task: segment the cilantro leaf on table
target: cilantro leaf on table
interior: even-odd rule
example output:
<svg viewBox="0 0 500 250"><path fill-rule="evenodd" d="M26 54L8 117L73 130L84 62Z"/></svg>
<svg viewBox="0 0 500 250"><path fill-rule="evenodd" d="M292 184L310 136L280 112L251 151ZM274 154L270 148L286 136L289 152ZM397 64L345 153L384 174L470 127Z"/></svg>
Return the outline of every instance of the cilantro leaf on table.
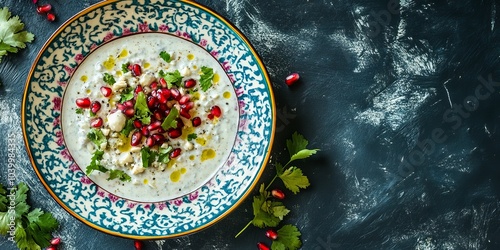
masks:
<svg viewBox="0 0 500 250"><path fill-rule="evenodd" d="M45 212L38 208L36 208L29 213L29 206L27 203L27 193L29 190L28 186L24 183L20 183L10 190L15 203L14 210L0 212L0 234L5 235L8 233L11 238L15 240L19 249L41 249L49 246L52 238L51 234L60 225L51 213ZM0 197L6 198L10 198L4 188L0 185ZM13 232L13 238L9 231L13 219L14 219L15 227Z"/></svg>
<svg viewBox="0 0 500 250"><path fill-rule="evenodd" d="M289 210L285 208L281 202L272 202L267 200L270 196L269 192L265 191L264 184L261 184L259 191L259 195L255 196L252 204L254 217L252 221L253 225L261 228L268 227L276 227L286 214L288 214Z"/></svg>
<svg viewBox="0 0 500 250"><path fill-rule="evenodd" d="M165 62L170 63L172 59L171 60L171 55L165 51L161 51L159 55Z"/></svg>
<svg viewBox="0 0 500 250"><path fill-rule="evenodd" d="M168 129L177 127L177 119L179 116L179 112L176 107L172 107L169 113L165 119L162 123L161 126L164 130L168 130Z"/></svg>
<svg viewBox="0 0 500 250"><path fill-rule="evenodd" d="M291 161L299 160L301 159L305 159L317 153L318 150L316 149L303 149L293 155L290 160Z"/></svg>
<svg viewBox="0 0 500 250"><path fill-rule="evenodd" d="M203 67L201 69L202 73L200 77L200 84L201 88L203 91L207 91L212 85L212 81L214 77L214 74L213 69L205 66L201 66Z"/></svg>
<svg viewBox="0 0 500 250"><path fill-rule="evenodd" d="M282 180L286 187L287 188L295 194L297 194L300 190L301 187L303 189L307 188L310 184L308 178L304 176L301 169L292 166L284 171L282 174L278 175L278 177Z"/></svg>
<svg viewBox="0 0 500 250"><path fill-rule="evenodd" d="M131 177L123 171L121 170L113 169L109 171L109 178L108 176L107 180L112 180L117 178L121 181L125 181L129 182L131 181Z"/></svg>
<svg viewBox="0 0 500 250"><path fill-rule="evenodd" d="M151 120L150 121L151 117L150 116L152 113L147 105L146 95L142 92L138 92L136 102L134 106L135 112L136 117L141 120L142 124L149 124Z"/></svg>
<svg viewBox="0 0 500 250"><path fill-rule="evenodd" d="M103 80L106 83L110 85L114 85L112 84L116 83L116 81L112 75L108 73L104 73Z"/></svg>
<svg viewBox="0 0 500 250"><path fill-rule="evenodd" d="M278 238L272 243L271 248L273 250L296 250L300 248L302 243L301 244L300 238L301 234L296 226L290 225L284 225L281 229L277 230L278 236Z"/></svg>
<svg viewBox="0 0 500 250"><path fill-rule="evenodd" d="M11 17L11 13L7 7L5 7L0 9L0 62L2 61L2 57L10 53L17 53L21 49L25 48L27 43L32 42L34 38L34 34L22 30L24 29L24 25L18 16Z"/></svg>
<svg viewBox="0 0 500 250"><path fill-rule="evenodd" d="M306 149L307 149L308 142L302 135L297 132L294 132L294 134L292 134L292 138L286 140L286 145L289 152L291 158L300 151Z"/></svg>
<svg viewBox="0 0 500 250"><path fill-rule="evenodd" d="M100 145L106 142L107 140L102 131L98 129L92 128L87 135L87 138L91 141L98 147L102 146Z"/></svg>
<svg viewBox="0 0 500 250"><path fill-rule="evenodd" d="M49 213L45 213L38 208L33 210L27 214L28 222L29 222L27 228L26 227L27 235L31 236L34 242L38 245L45 247L50 245L49 242L52 238L51 233L54 230L58 227L58 223L56 219Z"/></svg>
<svg viewBox="0 0 500 250"><path fill-rule="evenodd" d="M2 186L4 185L0 184L0 212L6 212L7 210L8 199L7 198L7 190Z"/></svg>

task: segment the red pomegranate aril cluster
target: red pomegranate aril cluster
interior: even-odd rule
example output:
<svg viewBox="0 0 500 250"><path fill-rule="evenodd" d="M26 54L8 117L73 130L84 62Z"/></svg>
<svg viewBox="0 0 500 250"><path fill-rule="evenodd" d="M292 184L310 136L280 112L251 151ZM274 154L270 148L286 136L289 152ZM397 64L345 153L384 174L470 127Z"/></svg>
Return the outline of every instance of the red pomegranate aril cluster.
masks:
<svg viewBox="0 0 500 250"><path fill-rule="evenodd" d="M52 8L53 7L49 4L42 4L44 5L39 5L36 7L36 11L37 13L43 15L41 14L46 14L46 16L47 20L51 22L55 21L56 17L54 13L51 12ZM37 1L32 1L36 4Z"/></svg>

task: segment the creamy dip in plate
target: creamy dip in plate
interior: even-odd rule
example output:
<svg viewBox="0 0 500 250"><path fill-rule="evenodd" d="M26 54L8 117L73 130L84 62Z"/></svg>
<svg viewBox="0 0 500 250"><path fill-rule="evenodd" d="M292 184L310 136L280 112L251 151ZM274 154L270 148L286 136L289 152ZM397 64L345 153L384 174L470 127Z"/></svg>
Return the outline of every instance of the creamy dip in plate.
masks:
<svg viewBox="0 0 500 250"><path fill-rule="evenodd" d="M236 95L231 82L220 65L207 51L195 44L171 35L156 33L143 33L119 38L101 46L86 57L73 74L64 95L62 117L63 133L67 147L78 166L99 186L115 195L132 200L144 202L156 202L176 198L194 191L209 181L226 161L233 146L238 126L239 114Z"/></svg>

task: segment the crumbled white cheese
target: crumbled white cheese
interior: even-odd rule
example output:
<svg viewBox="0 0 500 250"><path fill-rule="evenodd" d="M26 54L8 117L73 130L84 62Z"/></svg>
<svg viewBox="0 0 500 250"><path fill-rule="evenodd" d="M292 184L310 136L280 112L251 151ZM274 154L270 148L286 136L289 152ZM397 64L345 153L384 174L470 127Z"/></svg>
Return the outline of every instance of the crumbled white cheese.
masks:
<svg viewBox="0 0 500 250"><path fill-rule="evenodd" d="M184 144L184 149L187 150L192 150L194 147L193 143L192 143L188 141Z"/></svg>
<svg viewBox="0 0 500 250"><path fill-rule="evenodd" d="M110 132L110 129L102 128L101 130L104 136L108 136Z"/></svg>
<svg viewBox="0 0 500 250"><path fill-rule="evenodd" d="M156 78L152 74L146 73L141 75L139 80L139 84L143 86L143 87L148 86L150 86L152 82L154 82Z"/></svg>
<svg viewBox="0 0 500 250"><path fill-rule="evenodd" d="M180 72L183 77L185 77L191 75L191 71L188 67L184 67L181 71L182 72Z"/></svg>
<svg viewBox="0 0 500 250"><path fill-rule="evenodd" d="M145 171L145 169L142 165L142 163L136 163L134 164L133 165L133 170L132 168L131 173L135 175L141 173Z"/></svg>
<svg viewBox="0 0 500 250"><path fill-rule="evenodd" d="M124 127L126 122L126 118L124 114L122 112L118 111L108 115L107 120L108 118L108 125L110 129L117 132L121 131Z"/></svg>
<svg viewBox="0 0 500 250"><path fill-rule="evenodd" d="M119 79L119 80L115 82L112 86L112 90L116 92L117 91L121 90L127 87L127 82L125 80L121 79Z"/></svg>
<svg viewBox="0 0 500 250"><path fill-rule="evenodd" d="M134 160L131 154L127 152L123 153L121 153L118 159L118 164L122 166L128 163L130 163L134 161Z"/></svg>

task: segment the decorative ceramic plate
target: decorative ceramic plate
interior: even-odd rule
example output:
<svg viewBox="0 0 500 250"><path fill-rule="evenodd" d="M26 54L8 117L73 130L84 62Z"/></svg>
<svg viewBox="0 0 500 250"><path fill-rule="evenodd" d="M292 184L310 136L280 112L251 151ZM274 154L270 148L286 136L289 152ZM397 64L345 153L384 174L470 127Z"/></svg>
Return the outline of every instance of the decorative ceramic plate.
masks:
<svg viewBox="0 0 500 250"><path fill-rule="evenodd" d="M232 25L213 11L196 3L187 1L149 0L127 0L123 1L105 1L89 7L66 22L55 32L41 50L30 71L24 93L22 111L22 125L26 147L35 171L43 184L55 200L68 212L89 226L106 233L123 237L139 239L157 239L175 237L195 232L211 225L220 220L242 202L256 184L265 167L274 137L275 119L275 105L268 75L261 61L247 39ZM73 85L79 83L75 79L80 66L92 55L105 50L98 50L114 42L142 36L148 39L148 33L196 45L208 54L218 64L233 87L238 109L238 123L233 146L219 168L201 186L179 197L148 201L139 201L127 198L97 184L94 178L88 178L70 148L74 143L63 130L66 113L70 108L66 99Z"/></svg>

